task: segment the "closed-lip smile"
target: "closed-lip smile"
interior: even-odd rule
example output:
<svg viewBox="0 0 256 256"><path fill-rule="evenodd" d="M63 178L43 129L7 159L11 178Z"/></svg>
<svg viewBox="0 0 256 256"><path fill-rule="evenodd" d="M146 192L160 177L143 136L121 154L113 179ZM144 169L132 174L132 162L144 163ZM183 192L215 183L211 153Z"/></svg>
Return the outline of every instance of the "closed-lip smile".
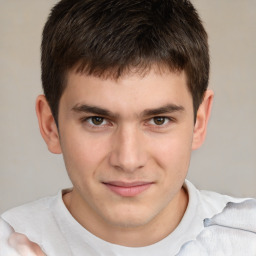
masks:
<svg viewBox="0 0 256 256"><path fill-rule="evenodd" d="M133 182L115 181L111 181L107 182L103 182L103 184L107 186L111 191L120 196L127 197L132 197L136 196L140 194L149 188L153 183L154 182L137 181Z"/></svg>

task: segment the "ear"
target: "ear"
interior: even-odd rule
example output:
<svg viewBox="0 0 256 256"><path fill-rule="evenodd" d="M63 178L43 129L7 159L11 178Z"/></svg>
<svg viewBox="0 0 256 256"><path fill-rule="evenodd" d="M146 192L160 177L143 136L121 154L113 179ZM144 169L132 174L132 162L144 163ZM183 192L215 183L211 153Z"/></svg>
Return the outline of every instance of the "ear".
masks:
<svg viewBox="0 0 256 256"><path fill-rule="evenodd" d="M208 121L210 116L213 99L214 94L213 91L209 90L207 90L204 95L203 101L202 102L198 109L197 114L196 121L194 129L193 138L192 149L198 149L203 143L205 139L207 128Z"/></svg>
<svg viewBox="0 0 256 256"><path fill-rule="evenodd" d="M40 131L41 134L48 147L49 151L53 153L58 154L62 153L60 143L58 130L55 121L48 103L44 95L40 95L37 97L36 104L36 112L38 120Z"/></svg>

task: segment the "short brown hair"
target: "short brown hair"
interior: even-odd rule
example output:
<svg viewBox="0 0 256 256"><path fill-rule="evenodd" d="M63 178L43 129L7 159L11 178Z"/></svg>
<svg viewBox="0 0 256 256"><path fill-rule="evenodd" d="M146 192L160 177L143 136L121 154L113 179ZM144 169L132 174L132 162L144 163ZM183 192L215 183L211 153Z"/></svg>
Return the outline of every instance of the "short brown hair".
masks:
<svg viewBox="0 0 256 256"><path fill-rule="evenodd" d="M192 95L195 115L208 85L209 73L209 58L207 36L201 21L193 5L187 0L62 0L53 8L43 31L42 50L42 81L44 92L56 122L58 118L58 109L60 98L66 86L67 71L77 66L77 71L90 75L112 77L117 78L135 68L139 72L147 72L153 65L164 66L173 71L180 71L185 70L189 89Z"/></svg>

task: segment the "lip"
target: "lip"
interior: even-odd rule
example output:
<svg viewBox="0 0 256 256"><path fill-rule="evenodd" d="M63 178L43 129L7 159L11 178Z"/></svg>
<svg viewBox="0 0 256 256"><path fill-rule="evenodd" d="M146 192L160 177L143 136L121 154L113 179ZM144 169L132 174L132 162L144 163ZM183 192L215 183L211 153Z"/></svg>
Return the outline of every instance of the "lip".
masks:
<svg viewBox="0 0 256 256"><path fill-rule="evenodd" d="M141 181L131 182L115 181L111 181L109 182L103 182L103 184L107 187L113 192L118 195L124 197L132 197L136 196L140 194L146 190L149 189L153 182L147 182Z"/></svg>

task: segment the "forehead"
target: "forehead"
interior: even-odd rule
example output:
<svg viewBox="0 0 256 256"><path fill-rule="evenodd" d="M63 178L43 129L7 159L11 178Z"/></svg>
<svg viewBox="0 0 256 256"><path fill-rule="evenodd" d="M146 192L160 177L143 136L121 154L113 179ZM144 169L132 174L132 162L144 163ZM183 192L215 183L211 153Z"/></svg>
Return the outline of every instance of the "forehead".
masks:
<svg viewBox="0 0 256 256"><path fill-rule="evenodd" d="M71 71L68 74L66 88L62 96L61 101L70 108L75 104L83 104L96 105L104 108L120 110L124 109L129 110L142 110L148 108L157 107L168 104L185 105L192 105L192 97L187 86L186 76L184 71L178 72L172 72L168 71L160 72L153 69L145 74L132 73L132 72L125 74L118 78L107 78L92 76Z"/></svg>

